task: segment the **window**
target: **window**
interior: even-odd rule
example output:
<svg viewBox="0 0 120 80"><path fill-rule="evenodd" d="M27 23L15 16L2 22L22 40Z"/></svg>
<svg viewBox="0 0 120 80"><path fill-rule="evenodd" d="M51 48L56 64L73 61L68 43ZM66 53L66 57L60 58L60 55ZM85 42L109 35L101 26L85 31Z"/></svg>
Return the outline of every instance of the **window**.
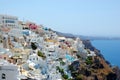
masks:
<svg viewBox="0 0 120 80"><path fill-rule="evenodd" d="M31 59L30 60L31 62Z"/></svg>
<svg viewBox="0 0 120 80"><path fill-rule="evenodd" d="M4 60L6 60L6 57L4 57Z"/></svg>
<svg viewBox="0 0 120 80"><path fill-rule="evenodd" d="M4 15L2 18L4 19Z"/></svg>
<svg viewBox="0 0 120 80"><path fill-rule="evenodd" d="M35 60L35 58L32 59Z"/></svg>
<svg viewBox="0 0 120 80"><path fill-rule="evenodd" d="M37 59L38 61L38 56Z"/></svg>
<svg viewBox="0 0 120 80"><path fill-rule="evenodd" d="M32 53L29 54L32 55Z"/></svg>
<svg viewBox="0 0 120 80"><path fill-rule="evenodd" d="M6 79L6 76L3 72L2 75L2 79Z"/></svg>
<svg viewBox="0 0 120 80"><path fill-rule="evenodd" d="M7 20L4 22L9 23L15 23L15 21L11 20Z"/></svg>

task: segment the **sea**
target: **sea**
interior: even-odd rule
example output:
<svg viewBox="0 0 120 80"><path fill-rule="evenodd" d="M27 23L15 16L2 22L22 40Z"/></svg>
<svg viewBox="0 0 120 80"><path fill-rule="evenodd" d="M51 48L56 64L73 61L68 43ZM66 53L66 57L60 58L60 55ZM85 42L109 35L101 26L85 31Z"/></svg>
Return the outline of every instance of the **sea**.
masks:
<svg viewBox="0 0 120 80"><path fill-rule="evenodd" d="M91 42L93 46L97 48L99 51L100 49L101 54L103 55L106 60L110 62L112 66L118 66L120 69L120 40L92 40Z"/></svg>

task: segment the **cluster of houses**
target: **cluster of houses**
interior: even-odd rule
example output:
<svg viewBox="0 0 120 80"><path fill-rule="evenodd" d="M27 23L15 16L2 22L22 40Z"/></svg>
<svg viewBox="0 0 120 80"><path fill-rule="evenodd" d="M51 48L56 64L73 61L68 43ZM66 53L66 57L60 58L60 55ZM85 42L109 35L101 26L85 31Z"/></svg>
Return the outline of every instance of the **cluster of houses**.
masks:
<svg viewBox="0 0 120 80"><path fill-rule="evenodd" d="M58 36L55 31L54 31L49 28L43 27L42 25L38 25L32 22L26 21L28 22L20 21L19 21L17 17L13 16L5 15L0 15L0 80L62 80L63 78L61 74L56 68L58 67L61 69L63 69L65 75L68 75L68 78L72 78L70 71L68 70L68 66L73 62L78 60L77 55L81 56L84 59L89 56L96 56L96 54L94 52L87 49L85 49L85 47L80 38L73 39L71 38L66 38L63 36Z"/></svg>

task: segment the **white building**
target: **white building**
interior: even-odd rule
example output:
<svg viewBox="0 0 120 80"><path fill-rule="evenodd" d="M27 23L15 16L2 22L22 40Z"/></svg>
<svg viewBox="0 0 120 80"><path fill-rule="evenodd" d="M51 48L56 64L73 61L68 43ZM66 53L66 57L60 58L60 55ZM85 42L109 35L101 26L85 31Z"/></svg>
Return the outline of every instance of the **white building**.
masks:
<svg viewBox="0 0 120 80"><path fill-rule="evenodd" d="M33 50L33 54L31 50L29 57L28 56L28 61L32 62L36 65L39 64L40 66L44 66L45 65L45 61L40 57L38 56L36 51L34 52Z"/></svg>
<svg viewBox="0 0 120 80"><path fill-rule="evenodd" d="M11 36L18 37L16 38L23 37L23 34L21 29L16 29L18 28L10 30L8 34Z"/></svg>
<svg viewBox="0 0 120 80"><path fill-rule="evenodd" d="M11 64L5 61L0 61L0 80L18 80L18 78L17 78L19 74L19 72L17 66Z"/></svg>
<svg viewBox="0 0 120 80"><path fill-rule="evenodd" d="M58 37L58 40L56 41L65 41L67 39L64 37Z"/></svg>
<svg viewBox="0 0 120 80"><path fill-rule="evenodd" d="M16 16L4 15L0 15L0 26L2 27L13 28L17 28L18 26L18 18Z"/></svg>
<svg viewBox="0 0 120 80"><path fill-rule="evenodd" d="M96 56L95 52L94 51L90 51L90 54L87 54L87 56Z"/></svg>

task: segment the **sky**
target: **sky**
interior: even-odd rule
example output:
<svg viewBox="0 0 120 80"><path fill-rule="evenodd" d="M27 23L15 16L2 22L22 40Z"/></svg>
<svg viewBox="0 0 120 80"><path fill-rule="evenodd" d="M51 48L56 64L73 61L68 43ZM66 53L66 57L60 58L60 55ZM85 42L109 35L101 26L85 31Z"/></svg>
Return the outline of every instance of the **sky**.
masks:
<svg viewBox="0 0 120 80"><path fill-rule="evenodd" d="M16 16L20 19L18 20L28 21L26 20L32 21L38 24L42 24L44 26L60 32L69 33L80 35L91 36L99 36L120 37L120 0L0 0L0 14L4 14Z"/></svg>

